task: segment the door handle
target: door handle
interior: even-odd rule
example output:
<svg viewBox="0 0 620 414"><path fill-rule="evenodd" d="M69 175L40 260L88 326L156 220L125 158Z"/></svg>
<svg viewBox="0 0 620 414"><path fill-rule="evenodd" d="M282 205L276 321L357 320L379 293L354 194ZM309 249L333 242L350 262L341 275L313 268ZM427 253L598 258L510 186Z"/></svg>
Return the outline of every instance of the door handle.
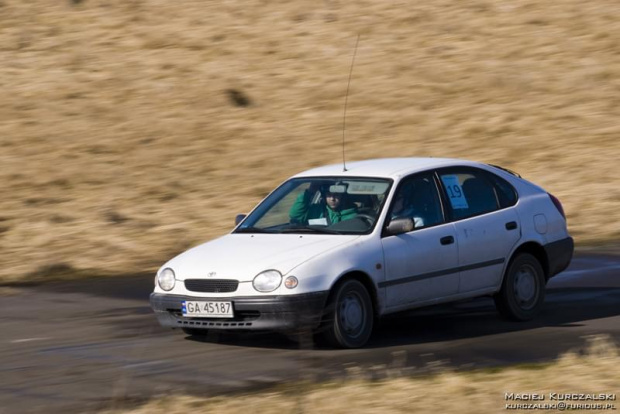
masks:
<svg viewBox="0 0 620 414"><path fill-rule="evenodd" d="M507 230L514 230L518 227L516 222L514 221L513 221L506 223L505 226Z"/></svg>
<svg viewBox="0 0 620 414"><path fill-rule="evenodd" d="M442 237L440 240L441 245L446 245L453 244L454 242L454 237L452 236L444 236L446 237Z"/></svg>

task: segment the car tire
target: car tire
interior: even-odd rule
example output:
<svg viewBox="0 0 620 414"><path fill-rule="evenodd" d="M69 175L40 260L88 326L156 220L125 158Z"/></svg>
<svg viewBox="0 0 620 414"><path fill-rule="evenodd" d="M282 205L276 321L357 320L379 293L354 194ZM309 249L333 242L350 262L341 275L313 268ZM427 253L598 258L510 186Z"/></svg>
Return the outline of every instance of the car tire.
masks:
<svg viewBox="0 0 620 414"><path fill-rule="evenodd" d="M322 327L319 332L319 343L323 342L334 347L343 348L358 348L364 346L370 337L372 332L374 320L374 312L370 296L363 284L356 280L346 280L335 287L326 305Z"/></svg>
<svg viewBox="0 0 620 414"><path fill-rule="evenodd" d="M543 269L539 261L533 255L526 253L520 253L511 261L505 274L501 289L494 297L496 308L502 316L508 319L518 321L525 321L533 319L540 311L544 301L546 280Z"/></svg>
<svg viewBox="0 0 620 414"><path fill-rule="evenodd" d="M207 336L208 332L210 332L206 329L188 328L182 328L182 331L186 334L192 336L200 337L203 336Z"/></svg>

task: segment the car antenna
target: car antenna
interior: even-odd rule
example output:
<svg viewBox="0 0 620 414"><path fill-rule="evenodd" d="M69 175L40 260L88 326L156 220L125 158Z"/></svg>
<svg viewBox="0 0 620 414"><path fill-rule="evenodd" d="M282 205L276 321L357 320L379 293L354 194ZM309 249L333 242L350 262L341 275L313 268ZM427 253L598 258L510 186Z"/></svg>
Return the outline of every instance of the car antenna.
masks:
<svg viewBox="0 0 620 414"><path fill-rule="evenodd" d="M345 159L345 142L346 120L346 115L349 91L355 59L359 43L360 35L358 34L351 65L347 88L345 97L345 101L343 117L343 130L342 145L343 167L343 172L347 171Z"/></svg>

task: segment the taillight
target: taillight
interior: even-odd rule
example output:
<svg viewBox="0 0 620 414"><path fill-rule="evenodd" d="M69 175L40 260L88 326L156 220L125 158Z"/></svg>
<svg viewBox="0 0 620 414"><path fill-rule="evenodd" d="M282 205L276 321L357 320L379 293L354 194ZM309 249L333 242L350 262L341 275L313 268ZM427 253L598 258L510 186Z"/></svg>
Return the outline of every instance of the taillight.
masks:
<svg viewBox="0 0 620 414"><path fill-rule="evenodd" d="M549 193L547 193L555 206L562 216L566 219L566 216L562 205L558 198L553 195Z"/></svg>

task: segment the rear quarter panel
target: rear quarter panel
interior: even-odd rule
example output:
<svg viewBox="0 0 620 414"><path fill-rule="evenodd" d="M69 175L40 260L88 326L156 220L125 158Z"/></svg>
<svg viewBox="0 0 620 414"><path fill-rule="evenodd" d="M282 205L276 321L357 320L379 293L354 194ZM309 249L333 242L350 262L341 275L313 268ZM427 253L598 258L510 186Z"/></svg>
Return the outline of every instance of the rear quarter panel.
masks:
<svg viewBox="0 0 620 414"><path fill-rule="evenodd" d="M493 169L491 171L496 174L505 179L513 185L518 194L518 201L514 208L519 217L521 233L521 238L518 243L514 247L506 261L503 273L504 275L508 265L516 250L525 243L534 242L544 247L550 243L568 238L569 234L566 221L553 203L546 190L537 185L526 180L512 175L501 170Z"/></svg>
<svg viewBox="0 0 620 414"><path fill-rule="evenodd" d="M521 222L522 236L522 242L536 241L543 245L569 237L566 221L558 210L545 190L537 186L522 179L518 179L511 182L517 190L519 197L516 207Z"/></svg>

